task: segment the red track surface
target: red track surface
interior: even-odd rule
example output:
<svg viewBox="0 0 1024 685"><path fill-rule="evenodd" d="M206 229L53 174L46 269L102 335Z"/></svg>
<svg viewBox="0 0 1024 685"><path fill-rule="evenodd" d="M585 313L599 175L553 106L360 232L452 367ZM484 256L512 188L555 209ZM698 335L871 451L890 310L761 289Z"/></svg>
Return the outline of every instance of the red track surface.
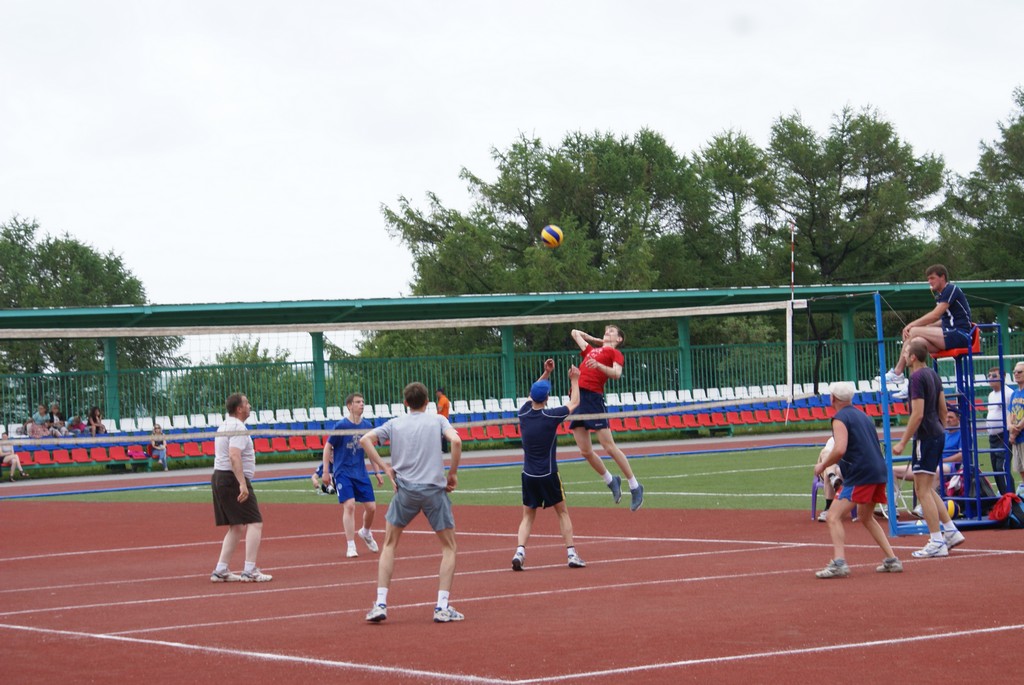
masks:
<svg viewBox="0 0 1024 685"><path fill-rule="evenodd" d="M468 617L462 624L432 624L439 553L434 537L420 520L403 536L385 624L367 625L362 618L374 598L377 557L361 548L359 559L343 560L339 509L311 505L263 505L266 522L260 564L276 577L270 584L210 584L209 579L223 532L213 526L210 506L0 501L3 529L0 556L0 640L6 683L92 682L199 683L250 682L614 682L630 676L645 683L793 681L812 677L834 682L920 682L968 673L988 679L1016 672L1024 629L1024 598L1019 581L1024 563L1024 534L1020 531L977 530L946 560L913 560L909 552L924 543L921 537L894 540L907 571L900 576L874 573L881 555L860 526L848 524L847 557L855 573L848 579L821 581L812 576L832 555L825 526L807 521L806 512L732 512L571 508L578 548L589 567L569 570L552 512L539 514L523 574L509 570L520 512L514 508L456 507L460 556L452 603Z"/></svg>

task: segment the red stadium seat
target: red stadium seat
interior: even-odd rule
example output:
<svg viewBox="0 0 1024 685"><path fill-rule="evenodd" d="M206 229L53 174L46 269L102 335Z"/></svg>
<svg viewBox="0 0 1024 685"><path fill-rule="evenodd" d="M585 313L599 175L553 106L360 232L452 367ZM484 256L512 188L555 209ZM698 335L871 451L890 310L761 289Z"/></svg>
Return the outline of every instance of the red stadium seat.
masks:
<svg viewBox="0 0 1024 685"><path fill-rule="evenodd" d="M203 456L215 456L215 444L214 440L204 440L201 444L202 452Z"/></svg>
<svg viewBox="0 0 1024 685"><path fill-rule="evenodd" d="M609 426L613 432L625 432L627 429L625 425L623 424L623 420L619 418L610 418L609 421Z"/></svg>
<svg viewBox="0 0 1024 685"><path fill-rule="evenodd" d="M202 456L202 450L199 442L185 442L183 446L183 452L188 457L198 457Z"/></svg>
<svg viewBox="0 0 1024 685"><path fill-rule="evenodd" d="M725 417L725 419L728 424L735 425L741 425L745 423L740 413L735 411L727 411Z"/></svg>
<svg viewBox="0 0 1024 685"><path fill-rule="evenodd" d="M953 348L948 350L938 351L931 354L932 358L945 358L962 356L968 354L968 348ZM981 352L980 329L975 325L972 330L970 353L977 354Z"/></svg>
<svg viewBox="0 0 1024 685"><path fill-rule="evenodd" d="M184 458L184 454L183 452L181 443L175 442L168 442L166 447L167 451L167 456L170 458Z"/></svg>
<svg viewBox="0 0 1024 685"><path fill-rule="evenodd" d="M697 414L688 413L683 415L683 424L685 428L692 429L699 428L701 425Z"/></svg>
<svg viewBox="0 0 1024 685"><path fill-rule="evenodd" d="M709 428L715 426L711 415L707 413L701 413L697 415L697 422L700 427Z"/></svg>
<svg viewBox="0 0 1024 685"><path fill-rule="evenodd" d="M629 431L640 431L641 429L639 425L636 417L626 417L623 421L624 428Z"/></svg>
<svg viewBox="0 0 1024 685"><path fill-rule="evenodd" d="M288 441L290 446L293 451L306 451L307 449L306 441L304 440L302 436L289 436Z"/></svg>
<svg viewBox="0 0 1024 685"><path fill-rule="evenodd" d="M253 440L255 453L263 454L272 452L270 441L266 438L262 437L258 437Z"/></svg>
<svg viewBox="0 0 1024 685"><path fill-rule="evenodd" d="M563 421L563 422L559 423L556 432L557 435L567 435L573 433L569 427L568 423Z"/></svg>
<svg viewBox="0 0 1024 685"><path fill-rule="evenodd" d="M784 412L780 409L769 409L769 417L773 423L780 423L786 421L786 417Z"/></svg>
<svg viewBox="0 0 1024 685"><path fill-rule="evenodd" d="M49 450L33 450L31 453L31 463L39 465L49 465L54 463L51 454ZM27 461L23 459L23 463L27 463ZM27 452L23 454L30 454Z"/></svg>
<svg viewBox="0 0 1024 685"><path fill-rule="evenodd" d="M306 443L307 447L311 450L318 451L322 451L324 445L324 441L322 436L318 435L308 435L306 438Z"/></svg>
<svg viewBox="0 0 1024 685"><path fill-rule="evenodd" d="M473 440L472 434L468 428L457 426L456 430L460 437L463 442L467 442Z"/></svg>
<svg viewBox="0 0 1024 685"><path fill-rule="evenodd" d="M653 424L656 430L670 430L671 428L668 419L665 415L657 415L653 417Z"/></svg>
<svg viewBox="0 0 1024 685"><path fill-rule="evenodd" d="M516 423L502 424L502 433L504 438L512 440L520 438L520 434L519 425Z"/></svg>
<svg viewBox="0 0 1024 685"><path fill-rule="evenodd" d="M52 452L52 459L55 464L69 464L73 463L68 450L64 449L57 449Z"/></svg>
<svg viewBox="0 0 1024 685"><path fill-rule="evenodd" d="M473 440L486 441L488 438L486 430L481 426L473 426L470 430L471 435Z"/></svg>
<svg viewBox="0 0 1024 685"><path fill-rule="evenodd" d="M683 421L683 416L676 414L669 414L667 418L669 426L674 429L681 429L685 427Z"/></svg>
<svg viewBox="0 0 1024 685"><path fill-rule="evenodd" d="M828 416L825 407L821 406L815 406L811 408L811 415L814 420L828 420Z"/></svg>
<svg viewBox="0 0 1024 685"><path fill-rule="evenodd" d="M653 418L649 416L642 416L638 418L639 428L644 431L653 431L657 429L654 422Z"/></svg>
<svg viewBox="0 0 1024 685"><path fill-rule="evenodd" d="M271 450L278 453L291 451L288 441L283 437L273 437L271 440Z"/></svg>
<svg viewBox="0 0 1024 685"><path fill-rule="evenodd" d="M112 461L119 462L129 461L129 458L124 447L120 445L111 445L108 450L109 456Z"/></svg>
<svg viewBox="0 0 1024 685"><path fill-rule="evenodd" d="M740 416L743 424L748 425L755 425L759 422L755 415L753 411L746 410L740 412Z"/></svg>
<svg viewBox="0 0 1024 685"><path fill-rule="evenodd" d="M495 424L486 426L487 438L491 440L500 440L504 439L502 431L501 426Z"/></svg>
<svg viewBox="0 0 1024 685"><path fill-rule="evenodd" d="M765 424L773 422L769 414L768 410L755 410L754 415L757 423Z"/></svg>
<svg viewBox="0 0 1024 685"><path fill-rule="evenodd" d="M71 456L74 463L90 463L89 452L86 448L73 448L71 451Z"/></svg>

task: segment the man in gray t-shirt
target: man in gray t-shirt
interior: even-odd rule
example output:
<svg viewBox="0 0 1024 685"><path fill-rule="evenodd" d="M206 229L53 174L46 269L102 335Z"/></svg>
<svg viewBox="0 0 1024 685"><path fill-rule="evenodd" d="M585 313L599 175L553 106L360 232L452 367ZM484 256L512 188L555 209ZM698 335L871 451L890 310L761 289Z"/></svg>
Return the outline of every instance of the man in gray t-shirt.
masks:
<svg viewBox="0 0 1024 685"><path fill-rule="evenodd" d="M406 526L422 511L427 518L442 545L442 560L439 575L439 591L433 621L441 623L464 620L464 616L449 605L449 596L455 571L456 549L451 503L448 493L457 487L457 471L461 456L461 439L445 417L426 412L428 402L427 387L415 381L406 386L403 394L409 413L396 418L362 436L360 443L371 463L388 474L394 488L394 495L386 514L386 529L379 562L377 600L366 617L366 621L379 622L387 619L387 598L399 539ZM446 477L440 439L443 435L451 444L450 467ZM389 440L391 447L391 464L385 464L374 447Z"/></svg>

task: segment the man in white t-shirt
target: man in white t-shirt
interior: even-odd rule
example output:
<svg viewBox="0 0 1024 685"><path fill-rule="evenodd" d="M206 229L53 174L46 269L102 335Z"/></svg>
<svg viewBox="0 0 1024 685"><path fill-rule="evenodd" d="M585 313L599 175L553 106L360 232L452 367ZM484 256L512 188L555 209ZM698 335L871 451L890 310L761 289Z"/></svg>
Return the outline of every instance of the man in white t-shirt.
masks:
<svg viewBox="0 0 1024 685"><path fill-rule="evenodd" d="M1004 386L1002 375L998 366L988 369L987 376L991 389L987 399L987 413L985 426L988 434L992 470L1000 475L995 476L998 492L1005 493L1010 490L1005 473L1009 451L1004 428L1009 426L1011 421L1009 411L1013 394L1013 389Z"/></svg>
<svg viewBox="0 0 1024 685"><path fill-rule="evenodd" d="M227 418L218 429L215 444L214 470L211 480L216 526L228 526L217 565L211 576L211 582L269 582L273 576L261 572L256 563L262 535L262 518L251 482L255 474L255 455L252 438L247 434L239 434L247 431L244 421L251 415L251 406L245 394L236 393L229 396L226 401ZM239 541L245 537L245 564L241 575L229 571L229 563Z"/></svg>

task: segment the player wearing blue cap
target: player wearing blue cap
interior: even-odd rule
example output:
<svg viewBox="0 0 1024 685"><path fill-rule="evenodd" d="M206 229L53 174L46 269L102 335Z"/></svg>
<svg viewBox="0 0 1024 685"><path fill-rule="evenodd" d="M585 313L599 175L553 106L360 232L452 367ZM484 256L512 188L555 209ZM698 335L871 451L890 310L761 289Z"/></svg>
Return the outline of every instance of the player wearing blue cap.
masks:
<svg viewBox="0 0 1024 685"><path fill-rule="evenodd" d="M553 507L559 519L559 526L567 549L568 567L581 569L586 563L578 556L573 542L572 525L565 501L556 459L556 442L558 426L579 406L580 397L579 388L580 370L573 364L568 371L571 386L568 404L554 408L546 407L551 388L549 377L554 367L554 359L547 359L543 373L530 389L530 400L519 409L519 418L524 455L522 481L523 517L518 530L518 545L512 561L513 571L523 571L526 548L538 507Z"/></svg>

